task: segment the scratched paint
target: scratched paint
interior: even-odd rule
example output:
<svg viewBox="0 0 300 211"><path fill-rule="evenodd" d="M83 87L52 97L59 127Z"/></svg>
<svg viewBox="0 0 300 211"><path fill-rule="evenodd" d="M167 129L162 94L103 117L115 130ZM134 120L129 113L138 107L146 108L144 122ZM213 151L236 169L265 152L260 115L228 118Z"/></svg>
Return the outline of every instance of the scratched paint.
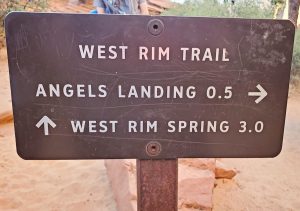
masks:
<svg viewBox="0 0 300 211"><path fill-rule="evenodd" d="M273 157L279 153L282 145L294 33L294 27L288 20L269 20L212 18L159 17L163 28L160 34L155 36L148 32L149 22L156 18L148 16L107 16L80 14L12 13L5 20L17 149L19 155L25 159L82 159L125 158L152 159L194 157ZM160 154L151 157L146 152L146 145L152 141L158 142L161 147Z"/></svg>

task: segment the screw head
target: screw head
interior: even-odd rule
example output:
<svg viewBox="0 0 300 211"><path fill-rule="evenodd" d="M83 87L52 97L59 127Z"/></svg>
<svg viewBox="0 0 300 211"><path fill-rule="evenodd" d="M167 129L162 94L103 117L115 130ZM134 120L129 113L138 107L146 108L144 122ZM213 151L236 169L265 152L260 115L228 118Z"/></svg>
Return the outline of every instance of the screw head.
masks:
<svg viewBox="0 0 300 211"><path fill-rule="evenodd" d="M155 36L157 36L162 33L162 32L164 29L164 25L162 21L158 19L153 19L149 21L148 24L148 29L149 33Z"/></svg>
<svg viewBox="0 0 300 211"><path fill-rule="evenodd" d="M160 154L161 150L161 148L162 148L160 143L155 141L153 141L149 142L146 146L146 153L150 156L156 156Z"/></svg>

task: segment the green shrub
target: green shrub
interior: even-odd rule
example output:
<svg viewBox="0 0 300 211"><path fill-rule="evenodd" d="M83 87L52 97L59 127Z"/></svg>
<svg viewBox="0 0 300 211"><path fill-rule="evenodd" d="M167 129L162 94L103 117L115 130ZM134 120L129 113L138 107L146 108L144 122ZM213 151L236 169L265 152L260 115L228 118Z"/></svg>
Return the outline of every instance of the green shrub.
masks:
<svg viewBox="0 0 300 211"><path fill-rule="evenodd" d="M232 6L232 10L231 17L251 18L273 18L274 6L270 5L267 5L259 4L257 0L242 0L244 1L239 0L241 1L236 1L236 3Z"/></svg>
<svg viewBox="0 0 300 211"><path fill-rule="evenodd" d="M1 20L0 29L0 46L1 48L4 44L4 19L6 15L10 12L15 11L28 11L35 12L42 11L46 8L47 4L47 0L0 0L0 22Z"/></svg>
<svg viewBox="0 0 300 211"><path fill-rule="evenodd" d="M178 5L175 7L168 10L161 15L167 15L188 16L202 16L221 17L229 17L229 9L228 4L226 4L222 5L213 0L205 0L201 1L197 0L186 0L184 4L180 5Z"/></svg>
<svg viewBox="0 0 300 211"><path fill-rule="evenodd" d="M297 30L296 30L294 42L293 57L292 63L291 76L291 81L293 85L298 85L300 81L300 29L299 29Z"/></svg>
<svg viewBox="0 0 300 211"><path fill-rule="evenodd" d="M224 3L220 3L220 1L214 0L188 0L183 4L179 4L176 6L163 13L163 15L191 16L195 16L218 17L231 17L254 18L273 18L273 13L274 7L270 3L268 7L262 4L259 4L257 0L242 0L238 1L234 4L229 3L228 1L224 1Z"/></svg>

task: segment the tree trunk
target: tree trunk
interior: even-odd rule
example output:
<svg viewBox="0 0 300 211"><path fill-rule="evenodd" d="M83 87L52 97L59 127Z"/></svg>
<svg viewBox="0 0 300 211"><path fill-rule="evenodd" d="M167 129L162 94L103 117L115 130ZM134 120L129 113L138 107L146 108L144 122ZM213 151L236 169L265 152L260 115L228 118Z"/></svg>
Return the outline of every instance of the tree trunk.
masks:
<svg viewBox="0 0 300 211"><path fill-rule="evenodd" d="M289 9L288 16L289 20L291 20L297 28L298 13L299 11L300 0L289 0Z"/></svg>

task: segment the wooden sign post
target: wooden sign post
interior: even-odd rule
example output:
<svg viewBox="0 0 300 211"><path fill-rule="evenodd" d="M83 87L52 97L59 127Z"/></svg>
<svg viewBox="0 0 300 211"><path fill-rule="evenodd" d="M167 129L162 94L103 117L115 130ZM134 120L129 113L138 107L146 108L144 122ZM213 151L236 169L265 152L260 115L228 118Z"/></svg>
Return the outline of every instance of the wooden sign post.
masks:
<svg viewBox="0 0 300 211"><path fill-rule="evenodd" d="M137 199L137 203L138 211L154 211L152 210L161 211L177 211L178 195L178 163L177 159L170 159L168 160L137 160Z"/></svg>

